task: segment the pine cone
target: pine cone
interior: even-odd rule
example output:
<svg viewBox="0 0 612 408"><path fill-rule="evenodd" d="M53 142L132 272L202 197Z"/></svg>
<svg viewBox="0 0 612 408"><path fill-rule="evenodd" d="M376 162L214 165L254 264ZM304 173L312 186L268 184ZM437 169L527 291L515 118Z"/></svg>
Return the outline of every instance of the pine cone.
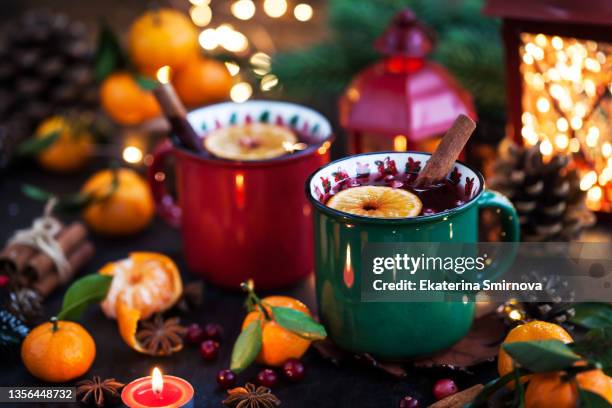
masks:
<svg viewBox="0 0 612 408"><path fill-rule="evenodd" d="M19 319L27 323L32 323L42 316L42 298L35 290L28 288L17 288L9 291L6 307L8 311Z"/></svg>
<svg viewBox="0 0 612 408"><path fill-rule="evenodd" d="M27 336L29 329L16 317L7 311L5 310L0 310L0 350L3 354L3 356L9 356L13 355L15 350L20 346L23 339Z"/></svg>
<svg viewBox="0 0 612 408"><path fill-rule="evenodd" d="M505 194L514 204L518 212L521 225L522 241L568 241L576 238L585 227L592 225L595 221L594 214L585 207L585 194L579 188L579 176L576 170L569 165L569 157L564 155L555 155L545 164L539 148L539 144L528 148L520 147L512 143L504 143L500 147L500 157L494 165L494 175L490 181L491 188Z"/></svg>
<svg viewBox="0 0 612 408"><path fill-rule="evenodd" d="M44 11L31 11L15 22L9 23L4 36L5 41L0 47L0 144L6 143L4 133L11 131L11 146L17 144L32 134L40 121L53 114L74 111L80 112L93 109L98 103L89 96L96 87L93 72L93 52L88 43L85 25L78 21L72 21L67 16ZM0 150L0 169L6 166L15 149L5 149L4 144Z"/></svg>

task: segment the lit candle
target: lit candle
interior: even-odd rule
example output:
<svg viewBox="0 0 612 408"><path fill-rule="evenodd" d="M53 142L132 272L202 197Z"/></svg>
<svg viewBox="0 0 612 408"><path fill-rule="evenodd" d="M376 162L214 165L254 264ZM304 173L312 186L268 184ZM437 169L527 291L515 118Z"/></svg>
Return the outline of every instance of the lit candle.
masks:
<svg viewBox="0 0 612 408"><path fill-rule="evenodd" d="M159 369L155 366L151 376L140 378L133 381L125 386L121 395L122 401L128 408L192 408L194 391L190 383L183 379L175 376L163 375Z"/></svg>

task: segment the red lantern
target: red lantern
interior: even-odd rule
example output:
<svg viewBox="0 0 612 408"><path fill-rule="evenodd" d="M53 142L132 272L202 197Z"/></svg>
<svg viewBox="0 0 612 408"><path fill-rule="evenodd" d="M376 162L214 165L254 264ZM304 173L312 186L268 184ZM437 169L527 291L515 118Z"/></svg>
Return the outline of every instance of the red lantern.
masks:
<svg viewBox="0 0 612 408"><path fill-rule="evenodd" d="M508 96L508 118L510 131L517 142L530 146L540 142L540 149L545 157L556 152L570 154L575 158L574 163L581 171L580 189L587 192L587 205L591 210L612 212L612 124L609 119L612 112L612 3L608 0L560 0L553 2L526 0L488 0L485 9L485 13L503 18L503 38L505 42Z"/></svg>
<svg viewBox="0 0 612 408"><path fill-rule="evenodd" d="M426 59L434 46L433 33L418 21L410 10L404 10L397 14L385 33L377 41L374 48L385 56L382 60L367 68L356 76L340 100L340 124L348 132L349 152L353 154L371 151L391 150L400 151L410 150L433 151L443 134L459 114L465 114L475 119L476 115L470 95L460 87L451 75L441 66Z"/></svg>

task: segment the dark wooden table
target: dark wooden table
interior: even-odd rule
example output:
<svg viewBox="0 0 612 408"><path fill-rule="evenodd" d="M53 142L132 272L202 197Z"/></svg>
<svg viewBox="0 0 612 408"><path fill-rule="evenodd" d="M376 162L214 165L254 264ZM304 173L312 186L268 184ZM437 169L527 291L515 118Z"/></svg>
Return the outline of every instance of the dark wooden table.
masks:
<svg viewBox="0 0 612 408"><path fill-rule="evenodd" d="M126 383L138 377L149 375L153 366L160 366L163 372L183 377L195 386L195 407L219 406L226 393L218 389L215 379L217 371L228 366L232 346L245 313L242 294L223 291L206 285L203 305L200 309L182 318L183 324L217 322L223 326L224 334L219 357L213 362L202 361L196 347L188 346L178 354L165 358L155 358L142 355L130 349L120 338L115 322L106 318L97 306L89 309L81 322L94 337L97 347L97 357L87 376L113 377ZM307 372L305 380L294 385L282 380L273 390L286 407L397 407L400 399L409 394L419 398L424 406L432 402L431 387L438 378L453 377L461 388L495 379L496 371L494 363L481 364L468 372L457 372L441 369L409 369L407 378L397 379L382 371L356 363L350 362L337 366L319 356L312 348L303 358ZM20 193L22 183L30 183L58 193L76 191L88 175L97 169L95 165L75 176L58 176L44 173L34 164L26 164L0 175L0 239L3 243L15 229L27 227L33 218L41 213L43 205L29 200ZM92 273L107 262L122 258L132 251L159 251L173 258L179 266L185 281L196 279L187 269L181 255L181 242L178 232L157 219L144 233L128 238L112 238L94 237L97 252L94 258L81 273ZM27 372L19 359L2 356L0 360L0 386L18 386L49 385L39 381ZM300 298L311 307L315 307L312 277L298 286L276 292ZM46 316L50 316L59 311L64 289L53 294L45 303ZM261 367L253 366L239 376L240 385L253 380ZM46 403L45 407L58 406L73 406L73 404L55 405ZM413 330L424 330L421 326Z"/></svg>

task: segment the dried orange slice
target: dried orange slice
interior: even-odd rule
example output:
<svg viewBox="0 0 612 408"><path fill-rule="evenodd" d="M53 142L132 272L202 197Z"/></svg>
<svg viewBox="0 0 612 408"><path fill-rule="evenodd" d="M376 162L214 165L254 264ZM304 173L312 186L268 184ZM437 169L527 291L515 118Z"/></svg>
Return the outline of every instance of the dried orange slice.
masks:
<svg viewBox="0 0 612 408"><path fill-rule="evenodd" d="M278 157L288 153L293 145L297 143L297 138L295 134L287 128L282 126L259 123L231 126L212 131L205 139L205 146L208 151L215 156L226 159L244 161L263 160Z"/></svg>
<svg viewBox="0 0 612 408"><path fill-rule="evenodd" d="M341 191L331 197L327 204L331 208L341 211L361 216L377 218L405 218L418 216L422 207L422 203L418 197L414 194L405 190L382 186L360 186Z"/></svg>
<svg viewBox="0 0 612 408"><path fill-rule="evenodd" d="M158 253L142 252L130 253L128 258L109 263L100 270L100 274L114 276L106 298L101 305L104 312L109 318L117 318L117 310L119 302L123 303L126 307L137 310L140 318L146 319L154 313L166 310L173 306L182 294L182 283L178 269L173 261L164 255Z"/></svg>

